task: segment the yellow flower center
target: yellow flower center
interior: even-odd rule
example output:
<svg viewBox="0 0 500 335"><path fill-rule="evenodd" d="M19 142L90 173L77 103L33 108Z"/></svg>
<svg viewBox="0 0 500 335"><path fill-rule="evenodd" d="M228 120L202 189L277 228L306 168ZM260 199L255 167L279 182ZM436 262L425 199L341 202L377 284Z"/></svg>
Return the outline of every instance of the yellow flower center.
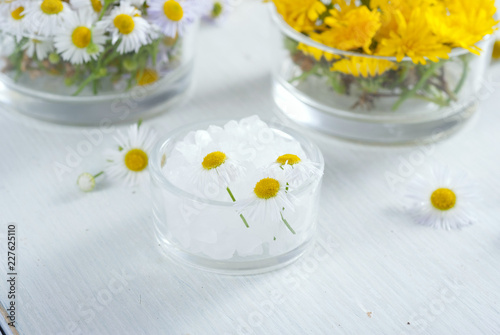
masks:
<svg viewBox="0 0 500 335"><path fill-rule="evenodd" d="M223 7L221 3L219 2L215 2L212 11L212 16L215 18L219 17L221 14L223 10Z"/></svg>
<svg viewBox="0 0 500 335"><path fill-rule="evenodd" d="M72 41L75 46L79 48L85 48L90 44L91 40L91 30L86 27L80 26L75 29L74 30L72 34Z"/></svg>
<svg viewBox="0 0 500 335"><path fill-rule="evenodd" d="M134 29L135 25L133 18L129 15L125 14L120 14L115 17L115 18L113 22L115 27L118 29L121 34L127 35L131 33Z"/></svg>
<svg viewBox="0 0 500 335"><path fill-rule="evenodd" d="M284 154L286 155L279 156L276 162L282 165L284 165L288 162L289 165L293 165L298 163L302 160L296 155L292 154Z"/></svg>
<svg viewBox="0 0 500 335"><path fill-rule="evenodd" d="M148 165L148 156L143 150L139 149L132 149L126 153L125 158L126 159L124 159L126 167L130 170L135 172L139 172L145 169Z"/></svg>
<svg viewBox="0 0 500 335"><path fill-rule="evenodd" d="M142 86L150 85L151 84L155 83L158 79L159 77L157 72L153 69L144 69L144 71L139 71L136 76L137 85Z"/></svg>
<svg viewBox="0 0 500 335"><path fill-rule="evenodd" d="M433 192L430 199L433 206L437 209L443 211L449 210L453 208L455 206L457 198L455 193L451 190L447 188L439 188Z"/></svg>
<svg viewBox="0 0 500 335"><path fill-rule="evenodd" d="M91 2L92 7L95 12L98 13L101 11L103 6L102 7L102 2L99 0L90 0Z"/></svg>
<svg viewBox="0 0 500 335"><path fill-rule="evenodd" d="M270 178L264 178L257 183L254 189L254 192L258 198L265 199L269 199L275 197L278 193L280 188L280 184L276 179Z"/></svg>
<svg viewBox="0 0 500 335"><path fill-rule="evenodd" d="M202 165L204 169L209 170L216 168L220 166L225 163L227 157L225 153L218 151L208 154L203 160Z"/></svg>
<svg viewBox="0 0 500 335"><path fill-rule="evenodd" d="M15 20L21 20L25 16L20 14L24 11L24 7L22 6L20 7L19 7L13 11L11 13L12 18Z"/></svg>
<svg viewBox="0 0 500 335"><path fill-rule="evenodd" d="M164 4L163 8L164 12L168 19L169 19L173 21L180 21L183 17L183 9L182 7L177 1L173 0L169 0L164 3Z"/></svg>
<svg viewBox="0 0 500 335"><path fill-rule="evenodd" d="M44 0L41 5L41 10L46 14L51 15L60 13L63 9L63 6L62 1L58 0Z"/></svg>

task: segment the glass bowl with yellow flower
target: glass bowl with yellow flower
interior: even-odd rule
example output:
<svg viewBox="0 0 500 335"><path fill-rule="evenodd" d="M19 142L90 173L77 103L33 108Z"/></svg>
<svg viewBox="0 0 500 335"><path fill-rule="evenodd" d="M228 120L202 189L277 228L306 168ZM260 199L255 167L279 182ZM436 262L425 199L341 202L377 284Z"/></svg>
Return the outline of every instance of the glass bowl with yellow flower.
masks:
<svg viewBox="0 0 500 335"><path fill-rule="evenodd" d="M70 1L52 0L26 1L0 1L0 103L15 111L52 122L80 125L98 125L103 122L116 122L134 120L167 110L179 100L189 87L195 43L195 36L200 14L198 0L74 0Z"/></svg>
<svg viewBox="0 0 500 335"><path fill-rule="evenodd" d="M271 270L287 265L300 257L307 249L315 233L324 163L321 153L313 143L292 129L268 125L255 116L238 121L220 121L190 125L174 131L158 142L150 161L153 201L153 217L158 242L166 254L192 266L210 271L229 274L253 274Z"/></svg>
<svg viewBox="0 0 500 335"><path fill-rule="evenodd" d="M276 42L273 92L279 113L301 124L310 126L336 136L356 141L386 144L436 140L456 130L472 116L484 94L484 72L490 62L494 40L491 36L497 24L494 0L467 1L463 0L333 0L328 2L317 0L273 0L271 11L273 20L279 28Z"/></svg>

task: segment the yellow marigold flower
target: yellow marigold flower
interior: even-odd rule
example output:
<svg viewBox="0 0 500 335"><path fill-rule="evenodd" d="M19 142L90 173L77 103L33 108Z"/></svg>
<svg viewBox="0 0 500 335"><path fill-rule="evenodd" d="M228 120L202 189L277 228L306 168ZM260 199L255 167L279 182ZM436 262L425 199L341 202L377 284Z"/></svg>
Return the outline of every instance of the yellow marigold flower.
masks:
<svg viewBox="0 0 500 335"><path fill-rule="evenodd" d="M313 31L319 28L316 24L316 22L320 15L326 12L327 8L320 0L273 0L278 12L291 27L300 32L308 32Z"/></svg>
<svg viewBox="0 0 500 335"><path fill-rule="evenodd" d="M353 56L353 57L343 59L334 63L330 70L332 71L339 72L346 74L352 75L356 77L362 76L363 77L374 77L382 74L390 70L398 68L396 64L387 60Z"/></svg>
<svg viewBox="0 0 500 335"><path fill-rule="evenodd" d="M332 61L333 59L337 59L341 57L332 53L326 52L322 50L308 45L303 43L299 43L297 49L302 51L305 54L314 58L318 61L319 61L323 58L328 61Z"/></svg>
<svg viewBox="0 0 500 335"><path fill-rule="evenodd" d="M433 11L428 13L429 22L434 33L442 38L443 42L450 44L454 47L462 47L478 55L480 50L475 44L483 39L487 34L493 34L496 29L494 28L498 22L494 18L496 11L494 0L477 0L473 1L467 0L443 0L447 8L447 12L441 12Z"/></svg>
<svg viewBox="0 0 500 335"><path fill-rule="evenodd" d="M397 23L397 30L391 32L389 37L381 40L376 54L386 56L395 56L399 63L406 56L410 57L414 63L426 64L426 58L435 62L439 61L439 58L448 59L451 48L443 43L431 30L425 13L419 8L415 8L412 12L408 22L399 10L394 11L395 18Z"/></svg>
<svg viewBox="0 0 500 335"><path fill-rule="evenodd" d="M380 11L381 15L381 27L377 33L375 39L378 40L389 37L391 32L397 30L398 26L396 18L396 11L399 11L408 22L414 8L419 8L422 10L426 10L429 8L441 8L447 10L441 0L414 0L410 1L406 0L371 0L370 5L371 9Z"/></svg>
<svg viewBox="0 0 500 335"><path fill-rule="evenodd" d="M371 11L365 6L356 7L353 0L349 6L344 3L339 4L340 10L334 9L330 11L331 16L324 19L326 25L331 27L319 36L315 36L311 35L312 39L316 39L329 46L343 50L352 50L362 48L367 53L371 53L370 48L373 38L381 25L380 18L380 13L377 11Z"/></svg>

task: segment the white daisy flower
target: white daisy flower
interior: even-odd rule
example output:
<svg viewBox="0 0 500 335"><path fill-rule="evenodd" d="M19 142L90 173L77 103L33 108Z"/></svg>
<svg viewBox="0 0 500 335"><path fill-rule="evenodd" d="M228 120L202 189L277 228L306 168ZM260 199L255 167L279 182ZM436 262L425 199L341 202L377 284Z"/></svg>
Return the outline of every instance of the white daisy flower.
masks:
<svg viewBox="0 0 500 335"><path fill-rule="evenodd" d="M61 33L55 37L55 46L57 50L61 55L63 59L74 64L81 64L97 58L100 53L104 50L104 45L106 42L105 30L101 27L93 27L93 18L90 11L83 10L73 14L63 24Z"/></svg>
<svg viewBox="0 0 500 335"><path fill-rule="evenodd" d="M85 172L80 175L77 179L77 184L82 191L84 192L88 192L92 191L95 187L96 183L95 179L104 173L105 172L101 172L95 175Z"/></svg>
<svg viewBox="0 0 500 335"><path fill-rule="evenodd" d="M130 52L138 52L141 47L150 43L151 41L152 27L146 20L141 17L141 12L127 2L121 2L120 6L116 7L111 11L110 15L103 18L99 23L100 26L102 24L105 29L111 32L112 38L112 43L115 44L120 41L117 51L122 54Z"/></svg>
<svg viewBox="0 0 500 335"><path fill-rule="evenodd" d="M0 3L0 12L4 18L0 22L0 30L12 34L18 41L22 38L25 33L26 27L26 15L25 10L26 4L22 1L11 1L13 2Z"/></svg>
<svg viewBox="0 0 500 335"><path fill-rule="evenodd" d="M164 35L174 38L178 35L182 36L186 30L186 26L194 22L197 19L196 2L184 0L151 0L147 3L149 4L148 15L152 23L157 26Z"/></svg>
<svg viewBox="0 0 500 335"><path fill-rule="evenodd" d="M66 2L59 0L45 0L41 1L28 2L29 5L25 8L25 19L27 22L26 29L33 34L41 36L53 36L60 33L61 25L67 15L71 10Z"/></svg>
<svg viewBox="0 0 500 335"><path fill-rule="evenodd" d="M452 174L446 168L438 167L433 167L428 175L417 175L408 185L407 193L405 197L408 203L407 207L410 214L417 223L435 228L456 229L473 224L476 220L473 216L473 208L476 195L474 185L469 182L465 173L456 174Z"/></svg>
<svg viewBox="0 0 500 335"><path fill-rule="evenodd" d="M231 155L227 154L223 151L213 151L206 153L205 149L205 154L200 155L198 164L193 164L195 165L193 177L196 184L202 189L211 183L214 183L220 187L226 187L236 180L244 173L245 169L237 161L233 159Z"/></svg>
<svg viewBox="0 0 500 335"><path fill-rule="evenodd" d="M284 173L276 173L276 171L269 170L263 173L264 177L257 182L249 198L245 200L236 201L235 207L240 214L245 215L248 219L248 223L258 234L267 236L268 239L277 235L281 227L286 227L293 235L295 232L286 219L287 214L289 215L294 212L294 198L289 194L287 183L288 176Z"/></svg>
<svg viewBox="0 0 500 335"><path fill-rule="evenodd" d="M50 39L43 40L35 39L29 39L27 43L23 46L23 50L25 50L27 56L34 59L35 55L37 60L43 60L47 58L50 53L54 51L54 42Z"/></svg>
<svg viewBox="0 0 500 335"><path fill-rule="evenodd" d="M90 11L92 13L96 16L99 14L104 6L104 0L70 0L70 5L71 5L73 9L78 10Z"/></svg>
<svg viewBox="0 0 500 335"><path fill-rule="evenodd" d="M109 163L106 170L110 177L114 179L123 179L130 186L136 186L147 182L149 178L148 168L150 155L156 141L156 133L152 130L138 124L130 127L126 136L121 133L119 138L115 137L120 149L106 152L106 158Z"/></svg>
<svg viewBox="0 0 500 335"><path fill-rule="evenodd" d="M302 159L298 156L293 154L286 154L278 157L276 161L273 165L287 172L289 177L288 183L293 187L297 187L304 182L310 178L314 177L319 178L323 175L323 171L318 168L318 165L313 162L306 159Z"/></svg>
<svg viewBox="0 0 500 335"><path fill-rule="evenodd" d="M0 15L5 16L9 15L12 11L19 7L19 6L24 4L25 0L0 0Z"/></svg>
<svg viewBox="0 0 500 335"><path fill-rule="evenodd" d="M176 148L176 151L180 152L186 161L186 168L185 172L190 180L189 182L201 196L208 198L214 198L219 196L219 190L224 189L230 199L235 203L236 199L229 186L238 180L245 172L245 167L234 157L236 156L233 143L223 142L212 142L213 138L211 132L216 128L212 127L207 131L199 131L192 134L202 142L208 143L208 145L200 145L200 143L179 143ZM240 218L248 229L248 224L244 216L240 214Z"/></svg>

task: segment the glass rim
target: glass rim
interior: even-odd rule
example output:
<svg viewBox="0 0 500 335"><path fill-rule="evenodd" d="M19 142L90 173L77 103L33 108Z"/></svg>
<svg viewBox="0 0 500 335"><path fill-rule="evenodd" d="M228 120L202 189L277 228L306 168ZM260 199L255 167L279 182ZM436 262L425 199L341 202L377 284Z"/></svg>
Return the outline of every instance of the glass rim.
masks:
<svg viewBox="0 0 500 335"><path fill-rule="evenodd" d="M210 205L222 207L232 207L234 202L215 200L198 196L175 185L163 174L161 164L162 156L162 149L181 135L187 135L190 131L205 130L211 125L222 126L226 123L234 119L215 119L192 123L180 127L170 131L159 140L154 147L151 156L151 179L162 186L162 189L166 189L175 196ZM285 134L291 137L297 141L308 155L310 160L318 164L322 173L324 173L324 166L325 164L323 155L318 146L309 139L295 130L275 122L270 122L263 120L274 132ZM313 183L316 181L314 176L310 176L301 186L289 192L292 195L302 192ZM321 180L322 176L318 179Z"/></svg>
<svg viewBox="0 0 500 335"><path fill-rule="evenodd" d="M407 62L414 62L410 57L406 56L399 62L395 56L384 56L370 55L358 52L341 50L327 46L319 42L315 41L309 37L297 31L290 26L277 11L274 4L270 4L269 7L272 19L279 28L282 33L298 42L311 46L326 52L343 56L353 56L384 60L398 63ZM463 48L453 48L449 54L449 58L465 55L471 52ZM492 35L486 35L478 44L491 39Z"/></svg>

